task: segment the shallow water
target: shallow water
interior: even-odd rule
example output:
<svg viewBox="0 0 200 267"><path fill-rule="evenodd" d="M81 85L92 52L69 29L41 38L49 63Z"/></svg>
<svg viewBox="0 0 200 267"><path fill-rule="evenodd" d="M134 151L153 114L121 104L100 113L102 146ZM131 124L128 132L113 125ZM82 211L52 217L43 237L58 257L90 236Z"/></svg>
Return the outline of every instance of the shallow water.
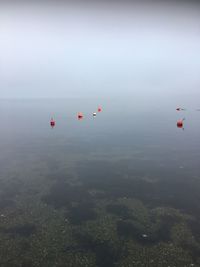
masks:
<svg viewBox="0 0 200 267"><path fill-rule="evenodd" d="M101 266L182 266L200 266L200 205L200 167L199 163L200 153L200 113L194 110L177 112L172 102L169 107L159 104L146 107L144 103L140 107L136 102L124 99L81 99L76 98L59 100L0 100L0 107L0 217L0 266ZM176 127L176 120L186 117L183 130ZM94 119L91 114L96 111L100 103L103 109ZM52 115L56 121L56 127L52 129L49 124ZM84 112L84 119L79 121L76 116L78 111Z"/></svg>

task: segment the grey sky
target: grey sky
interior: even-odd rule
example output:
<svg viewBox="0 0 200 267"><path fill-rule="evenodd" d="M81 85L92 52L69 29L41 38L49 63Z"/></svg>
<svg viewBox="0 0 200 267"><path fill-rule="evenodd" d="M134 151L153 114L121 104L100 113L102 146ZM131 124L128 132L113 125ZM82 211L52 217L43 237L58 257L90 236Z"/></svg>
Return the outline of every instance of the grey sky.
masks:
<svg viewBox="0 0 200 267"><path fill-rule="evenodd" d="M9 97L38 97L101 96L145 94L150 96L165 95L166 97L176 95L192 95L200 98L200 6L185 4L158 5L116 4L87 5L60 4L56 6L52 4L0 4L0 98Z"/></svg>

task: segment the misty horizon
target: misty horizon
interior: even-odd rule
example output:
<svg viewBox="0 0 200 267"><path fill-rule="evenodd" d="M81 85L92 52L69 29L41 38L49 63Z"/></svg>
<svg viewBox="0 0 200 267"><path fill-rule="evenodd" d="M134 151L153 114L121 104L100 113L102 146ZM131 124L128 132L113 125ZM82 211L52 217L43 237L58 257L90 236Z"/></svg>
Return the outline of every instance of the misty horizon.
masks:
<svg viewBox="0 0 200 267"><path fill-rule="evenodd" d="M0 40L0 98L52 98L75 97L104 97L108 98L126 96L135 96L136 98L161 96L170 97L181 97L183 102L189 98L194 100L200 97L199 89L200 83L199 73L200 65L200 11L198 4L188 4L182 5L178 3L158 4L121 4L107 3L87 5L81 4L61 3L57 5L44 3L26 4L21 3L17 5L10 2L10 4L0 4Z"/></svg>

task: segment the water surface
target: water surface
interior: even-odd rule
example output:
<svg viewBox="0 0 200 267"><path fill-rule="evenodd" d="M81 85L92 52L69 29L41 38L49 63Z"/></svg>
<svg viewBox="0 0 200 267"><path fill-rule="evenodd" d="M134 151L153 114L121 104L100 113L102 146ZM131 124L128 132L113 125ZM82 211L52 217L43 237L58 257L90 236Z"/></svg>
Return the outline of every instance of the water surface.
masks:
<svg viewBox="0 0 200 267"><path fill-rule="evenodd" d="M44 99L26 100L0 100L0 107L0 241L0 262L2 267L13 266L74 266L108 267L137 266L200 266L200 217L200 167L199 163L200 153L199 135L200 131L200 113L193 109L181 113L176 112L174 102L169 105L153 104L147 107L144 103L140 105L134 100L124 99L95 99L77 98L57 100ZM176 121L185 116L184 130L176 128ZM94 119L91 114L96 111L99 104L104 108ZM49 124L52 115L56 121L56 127L52 129ZM79 121L76 116L79 111L84 112L84 119Z"/></svg>

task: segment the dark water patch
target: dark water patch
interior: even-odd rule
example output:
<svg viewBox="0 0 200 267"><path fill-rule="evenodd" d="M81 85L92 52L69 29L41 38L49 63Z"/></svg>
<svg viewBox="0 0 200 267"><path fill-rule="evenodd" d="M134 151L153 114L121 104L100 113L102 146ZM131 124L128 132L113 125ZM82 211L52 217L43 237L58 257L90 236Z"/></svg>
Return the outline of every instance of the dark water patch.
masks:
<svg viewBox="0 0 200 267"><path fill-rule="evenodd" d="M42 200L46 203L50 205L52 205L56 208L66 207L70 207L72 201L73 202L80 202L88 200L92 199L91 198L91 196L83 187L79 186L72 186L66 183L62 182L58 182L52 186L50 190L50 193L42 198Z"/></svg>
<svg viewBox="0 0 200 267"><path fill-rule="evenodd" d="M121 237L130 238L134 238L138 240L140 240L142 235L145 233L146 233L145 228L141 225L138 224L137 226L135 225L130 221L125 221L121 220L117 222L117 231L119 236Z"/></svg>
<svg viewBox="0 0 200 267"><path fill-rule="evenodd" d="M134 172L132 176L126 176L126 174L121 174L117 170L117 166L114 171L107 163L104 168L104 163L100 163L100 167L97 163L97 170L95 170L95 166L87 167L79 177L79 178L86 190L98 190L104 192L106 197L114 199L124 197L137 198L148 204L149 206L154 207L163 205L164 206L168 206L183 210L191 214L200 214L200 207L198 204L200 201L200 182L194 181L188 177L188 180L174 180L170 177L169 181L166 179L154 182L148 181L141 178L134 177Z"/></svg>
<svg viewBox="0 0 200 267"><path fill-rule="evenodd" d="M35 267L35 262L34 264L33 260L29 259L25 259L25 261L24 259L20 265L20 267Z"/></svg>
<svg viewBox="0 0 200 267"><path fill-rule="evenodd" d="M114 178L114 174L116 174L118 169L119 169L119 166L115 166L115 164L109 162L103 161L90 161L88 162L84 162L79 164L77 167L78 176L80 177L81 181L87 182L92 181L98 181L111 180Z"/></svg>
<svg viewBox="0 0 200 267"><path fill-rule="evenodd" d="M161 218L161 220L157 230L155 234L155 240L156 238L158 242L159 241L167 242L171 240L171 229L175 224L180 222L180 218L179 218L175 216L167 215L163 215Z"/></svg>
<svg viewBox="0 0 200 267"><path fill-rule="evenodd" d="M31 224L26 224L22 225L19 225L4 229L2 227L0 231L4 233L9 234L14 237L17 235L23 236L24 237L28 237L35 233L36 231L36 226Z"/></svg>
<svg viewBox="0 0 200 267"><path fill-rule="evenodd" d="M107 212L111 213L120 217L120 218L127 219L128 219L132 217L130 211L127 206L126 206L122 204L110 204L106 206L106 208Z"/></svg>
<svg viewBox="0 0 200 267"><path fill-rule="evenodd" d="M66 181L66 178L64 173L63 172L59 172L53 171L51 173L46 176L46 177L48 180L57 181L64 181L62 182Z"/></svg>
<svg viewBox="0 0 200 267"><path fill-rule="evenodd" d="M99 267L111 267L115 266L115 262L117 261L119 256L117 255L116 254L113 249L109 244L105 242L105 243L100 244L96 244L93 249L93 250L96 255L96 265Z"/></svg>
<svg viewBox="0 0 200 267"><path fill-rule="evenodd" d="M162 241L163 242L169 242L171 239L171 230L174 225L181 222L181 218L173 214L163 214L158 216L158 217L154 215L151 215L150 218L151 223L155 230L154 231L153 236L155 241L158 242Z"/></svg>
<svg viewBox="0 0 200 267"><path fill-rule="evenodd" d="M119 261L119 260L121 256L121 250L117 247L112 246L109 242L110 241L98 241L94 240L91 236L79 233L75 236L78 238L80 246L93 252L96 256L96 266L99 267L114 267L116 262Z"/></svg>
<svg viewBox="0 0 200 267"><path fill-rule="evenodd" d="M85 164L78 167L79 179L83 184L83 186L87 189L103 191L105 192L107 197L109 196L114 198L125 197L134 197L138 196L152 194L152 189L154 192L154 187L152 183L147 182L134 176L134 173L132 173L132 176L127 176L126 171L122 168L116 164L108 162L101 161L99 162L90 162Z"/></svg>
<svg viewBox="0 0 200 267"><path fill-rule="evenodd" d="M123 238L136 240L139 243L143 245L154 245L162 241L162 242L166 242L170 241L170 232L171 226L166 223L161 223L160 225L149 228L147 228L140 223L139 222L129 221L125 221L121 220L117 222L117 230L119 237L123 237Z"/></svg>
<svg viewBox="0 0 200 267"><path fill-rule="evenodd" d="M26 239L25 241L25 239L21 241L20 244L20 248L22 252L27 251L29 251L31 249L31 245L29 241L29 240ZM33 226L32 233L30 235L36 232L36 228L37 227ZM32 229L29 229L29 233L31 230Z"/></svg>
<svg viewBox="0 0 200 267"><path fill-rule="evenodd" d="M190 251L192 256L195 261L198 261L200 258L200 227L200 223L197 219L193 219L188 221L188 226L192 233L192 234L195 238L195 242L184 242L182 243L182 247Z"/></svg>
<svg viewBox="0 0 200 267"><path fill-rule="evenodd" d="M200 200L200 185L192 182L192 180L188 178L190 180L186 181L163 181L156 183L155 188L155 193L157 196L157 202L161 205L167 205L187 212L191 214L199 214L200 210L200 206L196 204L198 204Z"/></svg>
<svg viewBox="0 0 200 267"><path fill-rule="evenodd" d="M177 168L177 164L174 164L174 166L165 166L165 168L161 167L153 161L151 153L146 159L142 160L137 158L133 158L122 160L113 161L95 160L85 161L78 164L76 169L78 174L82 181L104 180L113 181L117 179L117 177L121 177L123 179L129 178L134 179L145 177L152 181L161 180L159 181L171 180L172 182L175 180L181 182L185 179L187 179L188 175L191 174L190 172ZM156 155L157 161L159 161L159 157L160 156ZM171 160L171 157L166 160Z"/></svg>
<svg viewBox="0 0 200 267"><path fill-rule="evenodd" d="M124 180L122 176L118 176L111 174L113 175L108 178L101 178L97 179L95 176L93 180L85 180L83 185L87 188L91 189L95 189L103 191L109 196L117 198L122 197L133 197L138 194L139 195L138 191L136 190L145 191L146 186L150 187L148 183L147 185L147 182L139 180L125 179Z"/></svg>
<svg viewBox="0 0 200 267"><path fill-rule="evenodd" d="M39 193L40 193L40 189L38 188L28 188L26 191L27 194L30 195L35 195Z"/></svg>
<svg viewBox="0 0 200 267"><path fill-rule="evenodd" d="M45 155L46 156L40 156L40 158L41 162L45 162L47 166L49 171L52 172L58 170L59 170L60 164L59 160L56 159L56 158L49 156L48 157L45 152Z"/></svg>
<svg viewBox="0 0 200 267"><path fill-rule="evenodd" d="M190 230L191 230L193 235L194 235L196 240L200 243L200 221L196 219L194 219L189 221L188 220L188 225Z"/></svg>
<svg viewBox="0 0 200 267"><path fill-rule="evenodd" d="M15 196L20 194L22 189L22 185L23 186L21 181L17 178L13 179L9 181L2 181L0 187L1 194L3 197L10 198L14 198Z"/></svg>
<svg viewBox="0 0 200 267"><path fill-rule="evenodd" d="M63 170L52 170L54 171L50 171L52 172L46 176L47 179L53 181L62 182L66 182L72 180L74 178L73 175L70 174Z"/></svg>
<svg viewBox="0 0 200 267"><path fill-rule="evenodd" d="M3 198L0 198L0 210L3 210L7 208L14 207L15 205L15 204L14 200L5 198L1 197Z"/></svg>
<svg viewBox="0 0 200 267"><path fill-rule="evenodd" d="M19 264L18 263L10 262L5 262L7 263L2 263L4 264L0 266L4 267L19 267ZM20 267L21 267L21 266L20 265Z"/></svg>
<svg viewBox="0 0 200 267"><path fill-rule="evenodd" d="M197 262L200 258L200 246L196 245L198 244L192 244L187 242L183 242L180 244L183 249L189 252L194 262ZM199 266L198 264L197 266Z"/></svg>
<svg viewBox="0 0 200 267"><path fill-rule="evenodd" d="M143 245L153 245L158 241L155 235L155 233L149 233L145 227L139 223L135 222L128 221L124 221L120 220L117 224L117 230L119 237L123 238L136 240L138 242Z"/></svg>
<svg viewBox="0 0 200 267"><path fill-rule="evenodd" d="M84 202L75 207L71 207L69 210L69 214L68 214L70 222L73 224L77 225L89 220L95 220L97 217L97 215L93 208L93 207L92 203Z"/></svg>
<svg viewBox="0 0 200 267"><path fill-rule="evenodd" d="M87 252L87 250L83 248L81 248L77 246L66 246L63 250L63 252L67 252L78 253L83 253Z"/></svg>
<svg viewBox="0 0 200 267"><path fill-rule="evenodd" d="M147 182L141 179L133 179L129 178L123 179L123 176L113 176L112 178L105 180L107 179L98 180L86 181L83 186L88 190L96 189L97 190L103 191L105 195L105 197L112 199L116 199L125 197L130 198L137 198L144 201L148 202L154 198L155 198L156 194L156 189L154 184L150 182Z"/></svg>
<svg viewBox="0 0 200 267"><path fill-rule="evenodd" d="M182 221L183 219L182 215L176 210L172 209L164 208L158 208L158 211L157 209L153 210L149 213L149 217L152 223L157 223L159 221L163 222L167 222L168 224L173 225Z"/></svg>

